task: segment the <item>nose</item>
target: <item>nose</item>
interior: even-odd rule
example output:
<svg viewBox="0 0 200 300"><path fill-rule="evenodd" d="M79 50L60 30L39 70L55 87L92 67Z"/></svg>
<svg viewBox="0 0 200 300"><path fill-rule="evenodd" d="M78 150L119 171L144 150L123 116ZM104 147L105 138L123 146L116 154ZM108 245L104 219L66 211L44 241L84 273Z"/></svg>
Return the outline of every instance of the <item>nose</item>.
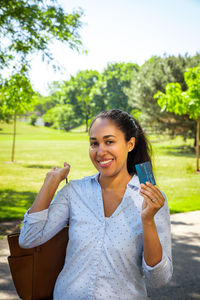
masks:
<svg viewBox="0 0 200 300"><path fill-rule="evenodd" d="M100 143L97 149L97 155L102 156L106 153L106 149L105 145L101 144Z"/></svg>

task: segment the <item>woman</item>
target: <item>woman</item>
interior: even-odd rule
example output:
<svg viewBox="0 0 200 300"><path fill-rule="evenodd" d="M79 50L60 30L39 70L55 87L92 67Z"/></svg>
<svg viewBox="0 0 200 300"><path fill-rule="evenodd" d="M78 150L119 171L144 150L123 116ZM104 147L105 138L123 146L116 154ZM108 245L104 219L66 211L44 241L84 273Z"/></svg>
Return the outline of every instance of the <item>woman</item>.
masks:
<svg viewBox="0 0 200 300"><path fill-rule="evenodd" d="M92 162L98 171L96 175L79 180L72 180L59 191L55 198L51 201L58 187L59 183L67 177L71 168L66 162L63 169L54 168L47 175L43 185L37 197L32 206L25 216L20 236L20 245L26 248L35 246L44 243L58 232L69 222L69 239L65 264L56 282L54 293L54 299L59 300L67 299L71 300L82 299L119 299L123 300L146 299L147 295L143 273L148 283L155 288L167 283L172 275L170 224L168 205L164 195L159 189L148 182L140 185L135 169L135 164L150 160L150 149L143 131L137 122L128 113L116 109L100 113L92 122L89 130L90 140L89 154Z"/></svg>

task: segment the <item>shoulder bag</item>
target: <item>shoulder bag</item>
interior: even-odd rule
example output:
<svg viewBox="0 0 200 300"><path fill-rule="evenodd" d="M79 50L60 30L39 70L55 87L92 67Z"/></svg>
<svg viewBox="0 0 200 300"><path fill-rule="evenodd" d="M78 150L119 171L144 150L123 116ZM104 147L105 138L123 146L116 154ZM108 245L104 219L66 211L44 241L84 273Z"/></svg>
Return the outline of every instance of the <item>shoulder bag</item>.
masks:
<svg viewBox="0 0 200 300"><path fill-rule="evenodd" d="M63 267L65 259L67 243L68 243L68 227L65 227L56 235L45 243L39 246L32 248L28 249L24 249L20 247L18 241L19 233L8 235L7 237L10 250L10 255L8 258L9 265L13 281L17 292L20 298L26 300L53 299L53 291L56 280L59 274Z"/></svg>

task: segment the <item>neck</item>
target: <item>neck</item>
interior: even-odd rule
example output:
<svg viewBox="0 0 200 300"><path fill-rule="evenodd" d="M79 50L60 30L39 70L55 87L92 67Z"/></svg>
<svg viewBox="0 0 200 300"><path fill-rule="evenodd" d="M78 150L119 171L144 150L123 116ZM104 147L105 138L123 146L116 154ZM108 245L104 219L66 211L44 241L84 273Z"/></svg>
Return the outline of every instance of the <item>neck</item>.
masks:
<svg viewBox="0 0 200 300"><path fill-rule="evenodd" d="M99 184L100 184L102 189L107 190L121 190L125 188L130 180L131 180L132 177L127 170L126 174L119 174L112 176L103 176L101 173L99 176Z"/></svg>

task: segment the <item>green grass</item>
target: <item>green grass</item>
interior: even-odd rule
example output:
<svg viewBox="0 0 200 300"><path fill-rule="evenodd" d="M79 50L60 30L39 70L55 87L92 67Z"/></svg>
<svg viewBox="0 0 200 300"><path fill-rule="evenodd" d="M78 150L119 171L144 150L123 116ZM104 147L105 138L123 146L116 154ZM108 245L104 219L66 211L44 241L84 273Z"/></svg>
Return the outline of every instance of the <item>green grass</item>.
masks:
<svg viewBox="0 0 200 300"><path fill-rule="evenodd" d="M70 179L75 179L94 174L96 171L90 161L88 154L88 134L83 132L72 132L68 133L43 127L34 127L22 122L17 122L17 129L16 148L15 157L15 163L11 163L12 133L12 124L0 124L0 194L0 220L7 220L23 218L23 215L30 206L40 188L44 178L49 169L54 166L62 166L65 160L71 164ZM200 209L200 174L195 173L195 154L191 146L192 141L184 142L179 138L171 140L166 136L157 137L152 135L151 139L154 152L154 159L156 180L159 186L166 194L169 202L171 212L182 212Z"/></svg>

